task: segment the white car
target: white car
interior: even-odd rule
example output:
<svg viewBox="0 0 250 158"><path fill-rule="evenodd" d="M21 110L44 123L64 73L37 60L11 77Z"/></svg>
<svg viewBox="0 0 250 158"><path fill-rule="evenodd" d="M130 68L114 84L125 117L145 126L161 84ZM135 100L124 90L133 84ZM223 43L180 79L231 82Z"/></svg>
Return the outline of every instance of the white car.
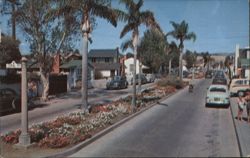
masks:
<svg viewBox="0 0 250 158"><path fill-rule="evenodd" d="M246 91L250 91L250 80L248 79L233 79L230 85L230 94L231 96L236 95L240 95L241 92L241 96L242 94L243 96Z"/></svg>
<svg viewBox="0 0 250 158"><path fill-rule="evenodd" d="M208 88L207 92L206 101L206 106L210 105L214 106L212 105L221 105L226 106L230 105L229 92L228 87L225 85L212 85Z"/></svg>

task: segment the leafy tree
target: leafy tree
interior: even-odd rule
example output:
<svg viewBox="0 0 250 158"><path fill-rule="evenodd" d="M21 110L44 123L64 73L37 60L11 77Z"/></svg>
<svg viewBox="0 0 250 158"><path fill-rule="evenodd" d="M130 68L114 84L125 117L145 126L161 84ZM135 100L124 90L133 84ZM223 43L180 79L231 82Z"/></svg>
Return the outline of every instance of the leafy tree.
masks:
<svg viewBox="0 0 250 158"><path fill-rule="evenodd" d="M174 37L175 39L179 40L179 44L178 48L180 53L179 62L179 75L181 80L181 82L183 77L182 70L182 58L183 52L182 54L184 47L184 41L187 40L191 40L195 41L196 40L196 36L194 32L189 32L189 28L188 23L187 24L184 20L179 24L180 23L176 23L172 21L170 22L172 25L174 29L174 30L168 33L168 35L170 35Z"/></svg>
<svg viewBox="0 0 250 158"><path fill-rule="evenodd" d="M149 30L145 32L138 49L139 51L140 56L142 60L142 63L147 66L155 72L157 72L164 62L166 57L165 51L166 45L164 36L158 32L157 32L153 30Z"/></svg>
<svg viewBox="0 0 250 158"><path fill-rule="evenodd" d="M197 54L194 52L194 53L189 50L188 49L184 55L184 59L185 59L187 63L187 67L188 69L192 67L193 67L194 63L195 64L197 58Z"/></svg>
<svg viewBox="0 0 250 158"><path fill-rule="evenodd" d="M161 30L158 24L155 20L154 16L152 12L148 10L144 11L141 11L144 1L143 0L139 0L137 3L132 0L120 0L120 3L124 4L125 6L126 11L119 15L124 22L126 22L126 23L120 34L120 38L124 37L128 32L132 31L132 40L134 56L134 63L133 82L133 88L132 107L133 111L136 105L136 85L135 81L136 71L136 66L137 50L139 34L139 26L143 24L147 26L147 27L151 27L152 29L156 29L160 31L162 31Z"/></svg>
<svg viewBox="0 0 250 158"><path fill-rule="evenodd" d="M65 19L70 19L69 15L58 12L53 12L56 6L54 0L26 0L20 8L16 12L16 17L17 23L20 27L25 33L27 42L30 42L31 48L32 53L36 60L36 62L39 67L40 76L42 83L43 87L42 100L48 100L49 80L49 76L52 66L53 61L52 54L58 52L63 45L65 40L70 40L70 35L77 32L74 31L76 27L73 23L65 22L64 18Z"/></svg>
<svg viewBox="0 0 250 158"><path fill-rule="evenodd" d="M20 61L21 57L20 51L19 50L19 46L20 42L17 40L13 40L12 37L6 36L2 36L2 40L0 44L0 65L1 67L5 67L6 63L9 63L14 60L15 61Z"/></svg>
<svg viewBox="0 0 250 158"><path fill-rule="evenodd" d="M82 108L86 111L88 111L87 90L87 65L88 67L87 61L88 45L88 41L92 42L91 38L91 34L93 30L94 24L93 22L96 16L104 19L111 23L112 25L116 27L117 23L117 15L122 12L120 12L111 8L111 1L109 0L57 0L58 12L61 12L67 15L70 15L70 18L65 20L70 23L74 23L76 22L78 27L81 32L83 40L82 61Z"/></svg>
<svg viewBox="0 0 250 158"><path fill-rule="evenodd" d="M3 3L3 7L1 12L4 14L8 14L6 15L10 14L11 16L11 22L9 24L11 23L12 31L12 39L15 40L16 40L16 12L17 8L21 6L21 1L19 0L4 0Z"/></svg>

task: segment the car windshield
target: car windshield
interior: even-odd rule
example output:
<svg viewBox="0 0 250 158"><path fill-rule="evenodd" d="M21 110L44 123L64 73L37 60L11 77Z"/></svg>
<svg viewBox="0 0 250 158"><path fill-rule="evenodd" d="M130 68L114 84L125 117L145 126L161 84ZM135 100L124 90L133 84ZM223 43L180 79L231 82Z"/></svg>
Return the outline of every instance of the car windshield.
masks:
<svg viewBox="0 0 250 158"><path fill-rule="evenodd" d="M214 87L210 89L210 92L225 92L227 91L223 88Z"/></svg>
<svg viewBox="0 0 250 158"><path fill-rule="evenodd" d="M119 81L121 77L119 76L114 76L113 80L115 81Z"/></svg>

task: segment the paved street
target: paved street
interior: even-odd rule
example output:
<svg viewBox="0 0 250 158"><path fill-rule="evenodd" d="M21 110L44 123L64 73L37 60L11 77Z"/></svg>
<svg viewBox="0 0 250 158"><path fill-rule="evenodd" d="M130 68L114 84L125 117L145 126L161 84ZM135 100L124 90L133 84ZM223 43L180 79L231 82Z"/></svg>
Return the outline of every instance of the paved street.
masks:
<svg viewBox="0 0 250 158"><path fill-rule="evenodd" d="M130 157L146 156L155 157L161 156L180 157L185 156L199 157L203 156L208 157L216 157L220 156L227 157L231 157L240 156L237 141L230 110L229 108L225 109L219 108L205 108L205 99L206 89L212 81L210 80L201 80L196 84L194 93L188 93L187 88L181 91L164 101L139 115L87 146L71 156L72 157L96 157L100 156L105 157L119 157L117 156Z"/></svg>
<svg viewBox="0 0 250 158"><path fill-rule="evenodd" d="M50 120L58 116L71 112L78 110L79 111L81 100L81 95L78 91L73 94L69 94L65 95L65 94L58 98L53 99L46 104L44 104L37 106L30 110L29 111L29 125L47 120ZM132 93L132 89L131 85L128 89L118 90L93 89L89 90L89 100L90 104L94 104L111 102L112 100L116 100L123 96L127 96L127 95ZM21 118L20 113L15 113L13 114L6 115L0 117L0 133L3 133L20 128L21 122ZM141 88L145 88L153 86L153 84L146 84L141 86L143 87Z"/></svg>

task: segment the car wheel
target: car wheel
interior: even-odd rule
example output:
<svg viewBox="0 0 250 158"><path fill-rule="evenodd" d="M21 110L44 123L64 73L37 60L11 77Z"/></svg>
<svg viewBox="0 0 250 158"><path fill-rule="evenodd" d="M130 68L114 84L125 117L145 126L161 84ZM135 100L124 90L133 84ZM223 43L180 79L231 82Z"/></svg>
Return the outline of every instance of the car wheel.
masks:
<svg viewBox="0 0 250 158"><path fill-rule="evenodd" d="M12 105L12 106L14 110L19 112L20 110L21 112L21 105L18 105L18 102L16 98L14 100L13 98Z"/></svg>
<svg viewBox="0 0 250 158"><path fill-rule="evenodd" d="M244 96L244 92L240 91L236 94L238 94L238 96Z"/></svg>

